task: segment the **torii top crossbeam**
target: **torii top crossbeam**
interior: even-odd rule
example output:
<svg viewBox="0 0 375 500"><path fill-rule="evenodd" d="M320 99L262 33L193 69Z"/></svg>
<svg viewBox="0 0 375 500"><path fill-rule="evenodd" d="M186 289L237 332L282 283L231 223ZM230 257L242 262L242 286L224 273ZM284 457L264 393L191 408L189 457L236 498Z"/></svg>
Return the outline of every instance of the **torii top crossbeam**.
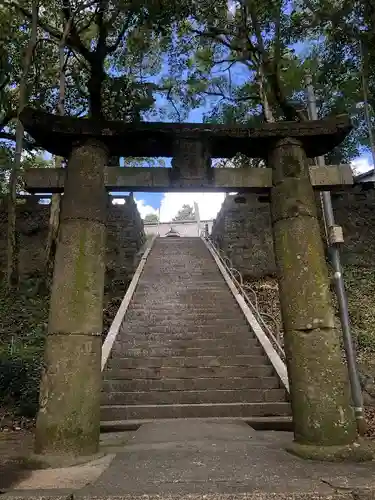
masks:
<svg viewBox="0 0 375 500"><path fill-rule="evenodd" d="M53 115L26 107L21 114L21 120L27 132L34 138L38 145L55 155L68 157L74 144L88 138L96 139L108 147L111 155L127 157L174 157L179 141L186 140L200 143L211 158L231 158L240 153L256 158L266 158L271 143L285 137L298 139L302 144L307 156L312 158L324 155L341 143L351 130L352 126L349 118L345 115L317 121L265 123L255 128L244 126L235 126L187 123L158 123L148 122L134 123L76 118Z"/></svg>

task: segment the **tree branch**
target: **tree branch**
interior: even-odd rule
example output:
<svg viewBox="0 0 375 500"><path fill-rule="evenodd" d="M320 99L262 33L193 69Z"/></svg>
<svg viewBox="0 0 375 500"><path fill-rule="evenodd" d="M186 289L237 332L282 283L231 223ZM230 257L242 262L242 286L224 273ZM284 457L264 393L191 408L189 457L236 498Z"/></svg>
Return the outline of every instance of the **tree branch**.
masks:
<svg viewBox="0 0 375 500"><path fill-rule="evenodd" d="M116 51L116 50L120 44L124 37L127 29L129 28L130 24L131 17L132 16L128 15L126 21L123 25L122 28L119 33L115 42L112 46L107 47L107 51L106 52L107 54L111 54Z"/></svg>
<svg viewBox="0 0 375 500"><path fill-rule="evenodd" d="M177 115L179 123L180 122L182 122L181 114L180 113L174 102L172 97L171 96L172 89L171 87L167 95L167 99L172 105Z"/></svg>
<svg viewBox="0 0 375 500"><path fill-rule="evenodd" d="M203 93L209 96L216 97L220 97L223 99L234 102L235 103L242 102L250 100L259 100L259 96L257 94L253 94L253 95L249 94L248 96L240 97L233 97L227 96L222 92L204 91Z"/></svg>
<svg viewBox="0 0 375 500"><path fill-rule="evenodd" d="M62 0L62 12L66 20L67 26L70 22L69 33L66 39L66 45L67 45L81 54L85 59L91 63L93 59L93 55L91 51L85 47L81 39L76 26L73 20L73 13L72 15L70 0ZM64 35L62 32L59 38L62 39Z"/></svg>
<svg viewBox="0 0 375 500"><path fill-rule="evenodd" d="M103 61L107 51L106 41L108 33L108 28L107 24L104 19L104 14L108 6L108 0L99 0L98 10L96 16L96 23L98 27L98 39L97 46L95 52Z"/></svg>
<svg viewBox="0 0 375 500"><path fill-rule="evenodd" d="M211 31L201 31L195 29L191 31L199 36L212 39L220 43L225 46L231 50L240 51L243 49L239 46L234 44L227 41L220 36L224 34L222 33L219 34Z"/></svg>
<svg viewBox="0 0 375 500"><path fill-rule="evenodd" d="M0 140L7 140L9 141L16 142L16 134L4 132L0 132ZM31 150L35 149L37 146L37 144L33 142L23 139L23 148L24 148L30 151Z"/></svg>
<svg viewBox="0 0 375 500"><path fill-rule="evenodd" d="M72 22L71 30L66 40L66 45L67 45L81 54L86 60L91 61L92 59L92 54L84 45L81 40L75 24ZM55 39L59 41L64 36L63 32L39 18L38 21L38 26L48 33ZM15 0L5 0L7 4L16 8L28 19L32 21L32 14ZM67 22L73 18L73 17L69 0L63 0L62 11Z"/></svg>
<svg viewBox="0 0 375 500"><path fill-rule="evenodd" d="M62 34L62 32L45 22L41 19L39 17L38 21L38 25L56 39L57 39L61 38ZM21 5L15 0L5 0L5 3L16 8L20 12L24 15L27 19L32 20L33 17L31 12L29 11Z"/></svg>

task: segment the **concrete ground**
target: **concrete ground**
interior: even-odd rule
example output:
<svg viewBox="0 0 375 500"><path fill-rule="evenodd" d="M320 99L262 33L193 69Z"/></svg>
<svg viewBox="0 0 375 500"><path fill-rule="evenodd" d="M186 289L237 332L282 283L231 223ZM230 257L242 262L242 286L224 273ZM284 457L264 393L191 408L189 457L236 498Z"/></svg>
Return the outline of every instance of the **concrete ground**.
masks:
<svg viewBox="0 0 375 500"><path fill-rule="evenodd" d="M107 436L103 446L107 455L93 463L58 470L54 469L33 472L12 486L12 490L0 497L14 500L23 498L36 499L113 500L141 498L145 500L152 499L203 499L207 500L262 499L286 499L375 500L375 462L358 464L322 463L302 460L285 452L284 447L293 440L290 433L258 431L252 429L242 421L201 420L192 419L147 423L125 439L120 435Z"/></svg>

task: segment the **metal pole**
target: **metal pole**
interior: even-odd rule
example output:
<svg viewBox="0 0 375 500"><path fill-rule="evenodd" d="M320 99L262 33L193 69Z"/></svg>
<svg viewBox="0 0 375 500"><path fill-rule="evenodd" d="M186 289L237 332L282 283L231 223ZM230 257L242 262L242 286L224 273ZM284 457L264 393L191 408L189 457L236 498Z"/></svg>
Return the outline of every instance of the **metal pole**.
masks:
<svg viewBox="0 0 375 500"><path fill-rule="evenodd" d="M356 357L351 332L347 296L344 282L339 249L339 244L343 243L342 232L342 228L335 223L330 191L321 192L321 199L323 215L326 231L328 251L331 262L334 272L334 282L339 308L340 319L343 335L343 340L346 357L352 397L357 424L359 434L364 434L366 427L363 410L363 400L361 387L357 368ZM312 78L310 74L306 73L305 81L307 90L309 116L311 120L318 120L315 95L312 83ZM324 157L317 157L317 164L324 167L325 163Z"/></svg>

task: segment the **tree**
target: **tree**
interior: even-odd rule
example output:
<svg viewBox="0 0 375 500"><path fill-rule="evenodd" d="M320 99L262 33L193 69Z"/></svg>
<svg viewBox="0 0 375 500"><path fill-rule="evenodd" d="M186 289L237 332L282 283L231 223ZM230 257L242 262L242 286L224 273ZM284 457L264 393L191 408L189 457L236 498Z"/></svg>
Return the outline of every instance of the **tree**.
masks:
<svg viewBox="0 0 375 500"><path fill-rule="evenodd" d="M355 127L351 135L337 148L326 157L328 163L348 162L358 155L361 146L368 147L368 135L366 127L361 86L361 64L358 39L362 41L370 107L375 91L375 63L374 16L368 0L327 2L323 0L296 0L292 2L263 0L240 0L229 4L223 0L218 0L213 8L205 2L193 2L192 15L180 25L178 40L170 56L172 72L168 79L179 107L175 117L184 117L192 107L204 107L208 110L203 119L208 122L230 124L243 123L249 126L255 126L263 121L294 120L304 120L308 118L304 79L306 69L313 74L318 106L319 118L349 112ZM304 53L295 51L296 43L305 45ZM363 26L362 32L352 37L356 26ZM245 162L252 166L262 164L256 159ZM238 158L231 162L239 165ZM375 125L374 113L372 119Z"/></svg>
<svg viewBox="0 0 375 500"><path fill-rule="evenodd" d="M187 204L183 204L182 208L178 211L177 215L172 219L173 222L178 221L191 221L195 220L195 215L193 207Z"/></svg>
<svg viewBox="0 0 375 500"><path fill-rule="evenodd" d="M228 4L227 0L218 0L213 7L210 2L194 2L191 16L183 22L180 28L180 53L176 50L175 60L179 57L182 63L174 65L180 73L174 80L174 84L180 89L184 86L183 104L188 105L189 99L196 105L201 105L205 97L216 98L219 102L228 101L236 104L246 102L252 106L254 117L261 115L264 120L272 122L275 118L271 109L276 107L279 117L290 120L307 120L307 114L290 99L284 89L283 74L285 62L293 56L288 47L290 23L287 11L290 2L283 0L242 0ZM248 92L240 94L233 92L234 83L232 69L242 67L242 71L248 75Z"/></svg>
<svg viewBox="0 0 375 500"><path fill-rule="evenodd" d="M166 48L171 34L170 26L183 9L183 1L176 10L171 2L165 0L158 4L154 2L120 2L108 0L49 1L41 0L4 0L0 6L0 60L2 71L0 75L0 148L11 161L6 163L5 170L11 171L10 184L8 256L9 260L8 281L16 282L14 261L15 245L15 202L22 159L22 146L34 153L38 145L23 132L22 125L16 118L27 102L48 112L84 117L116 119L128 121L138 120L154 106L153 92L158 91L157 85L148 83L147 78L156 75L161 68L162 54ZM46 268L50 269L52 264L54 243L57 233L59 196L54 196L52 202L50 230L46 251ZM7 180L7 175L2 167L0 178L3 187ZM22 59L23 48L27 45L28 49ZM8 169L12 162L15 168Z"/></svg>
<svg viewBox="0 0 375 500"><path fill-rule="evenodd" d="M72 106L77 111L95 118L139 120L141 112L150 108L154 102L153 91L157 88L147 81L147 76L157 74L161 68L161 54L168 44L171 33L171 26L175 19L183 15L186 10L184 0L177 5L169 0L153 1L82 0L75 2L68 0L47 2L39 20L39 26L50 41L58 43L63 37L63 30L51 22L51 10L60 20L62 15L69 29L66 38L66 47L78 64L73 64L68 78L72 84L67 91L67 100L72 99ZM31 18L31 14L23 2L14 0L4 0L11 6L27 18Z"/></svg>
<svg viewBox="0 0 375 500"><path fill-rule="evenodd" d="M8 229L7 274L7 284L9 289L18 284L18 265L16 255L16 207L17 185L19 173L21 166L21 158L23 147L23 142L24 130L21 122L18 118L16 128L16 145L14 163L10 173L9 188L8 215ZM39 6L38 0L33 0L32 5L30 36L25 52L22 75L19 86L18 115L21 113L27 102L27 79L32 61L33 54L37 41L37 30Z"/></svg>
<svg viewBox="0 0 375 500"><path fill-rule="evenodd" d="M155 224L159 222L159 218L157 214L153 213L149 213L151 214L147 214L144 218L144 223Z"/></svg>

